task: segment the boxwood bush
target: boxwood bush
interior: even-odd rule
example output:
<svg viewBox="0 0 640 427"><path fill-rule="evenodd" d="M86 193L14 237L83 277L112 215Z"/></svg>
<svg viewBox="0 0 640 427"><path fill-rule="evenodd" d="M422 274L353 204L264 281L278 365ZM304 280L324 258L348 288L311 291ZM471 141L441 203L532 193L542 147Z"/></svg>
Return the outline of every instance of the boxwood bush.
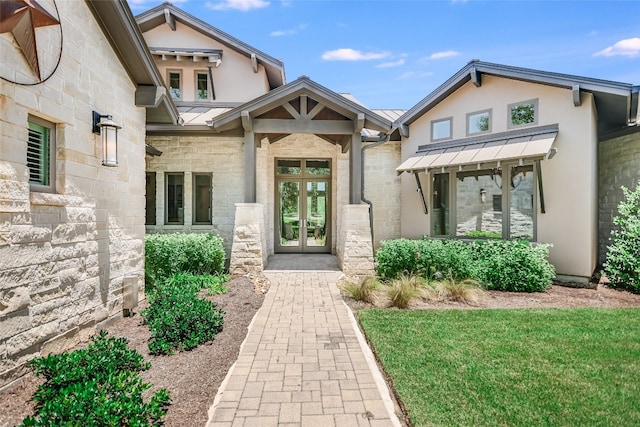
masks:
<svg viewBox="0 0 640 427"><path fill-rule="evenodd" d="M480 281L485 288L506 291L535 292L544 290L550 286L556 270L548 261L549 245L532 245L526 241L486 240L476 240L469 242L453 239L424 239L418 240L398 239L383 242L381 247L376 253L376 273L383 280L392 280L403 274L410 275L414 274L431 280L436 275L456 280L474 279Z"/></svg>
<svg viewBox="0 0 640 427"><path fill-rule="evenodd" d="M157 282L182 272L192 273L198 275L207 274L216 275L224 273L225 252L222 238L210 233L174 233L170 234L150 234L145 237L145 277L147 286L151 287Z"/></svg>
<svg viewBox="0 0 640 427"><path fill-rule="evenodd" d="M634 191L621 187L625 198L618 206L618 214L614 219L615 228L611 231L612 243L608 248L607 259L604 265L606 275L610 282L609 286L628 290L635 293L640 293L640 182Z"/></svg>
<svg viewBox="0 0 640 427"><path fill-rule="evenodd" d="M94 337L86 348L65 353L36 358L29 362L36 376L44 376L45 382L38 386L33 398L37 405L37 414L23 419L23 426L143 426L160 425L170 401L169 393L164 388L153 394L148 402L144 402L142 394L152 386L143 382L139 375L140 371L147 370L150 366L138 352L127 348L127 339L108 337L106 331L102 331Z"/></svg>
<svg viewBox="0 0 640 427"><path fill-rule="evenodd" d="M151 337L149 344L150 354L170 354L176 350L190 350L202 344L213 340L223 327L223 317L225 313L217 307L215 303L199 297L202 281L200 277L187 273L182 273L156 283L153 289L149 294L149 305L141 314L145 321L149 326Z"/></svg>

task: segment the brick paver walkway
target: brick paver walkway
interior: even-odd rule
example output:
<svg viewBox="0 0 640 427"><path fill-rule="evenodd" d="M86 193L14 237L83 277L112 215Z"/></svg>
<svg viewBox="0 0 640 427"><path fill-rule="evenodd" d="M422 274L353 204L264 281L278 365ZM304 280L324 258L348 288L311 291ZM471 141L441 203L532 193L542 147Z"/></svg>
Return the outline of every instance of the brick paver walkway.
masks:
<svg viewBox="0 0 640 427"><path fill-rule="evenodd" d="M352 315L341 299L336 283L341 274L339 271L285 271L269 270L264 273L271 282L271 287L251 327L236 363L223 383L209 412L208 427L247 426L400 426L387 388L369 350L355 324Z"/></svg>

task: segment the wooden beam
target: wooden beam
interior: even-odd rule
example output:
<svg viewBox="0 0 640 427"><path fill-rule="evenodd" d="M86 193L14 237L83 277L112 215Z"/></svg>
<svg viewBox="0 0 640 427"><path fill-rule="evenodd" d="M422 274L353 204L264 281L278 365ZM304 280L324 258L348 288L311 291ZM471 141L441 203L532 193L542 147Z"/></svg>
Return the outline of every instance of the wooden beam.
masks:
<svg viewBox="0 0 640 427"><path fill-rule="evenodd" d="M351 147L351 137L350 135L346 135L341 142L342 150L342 152L343 154L348 152Z"/></svg>
<svg viewBox="0 0 640 427"><path fill-rule="evenodd" d="M248 111L244 110L246 111L241 111L241 118L243 129L247 132L252 132L253 130L253 125L252 120Z"/></svg>
<svg viewBox="0 0 640 427"><path fill-rule="evenodd" d="M470 74L471 80L474 85L474 86L479 87L481 86L481 75L476 68L477 67L472 67L470 71Z"/></svg>
<svg viewBox="0 0 640 427"><path fill-rule="evenodd" d="M318 102L307 115L307 118L311 120L312 119L320 112L326 107Z"/></svg>
<svg viewBox="0 0 640 427"><path fill-rule="evenodd" d="M301 118L300 113L296 111L294 107L288 102L282 104L286 111L290 113L294 119L299 119Z"/></svg>
<svg viewBox="0 0 640 427"><path fill-rule="evenodd" d="M301 119L297 120L281 119L255 119L253 122L253 131L259 133L280 133L295 134L293 133L310 134L342 135L353 133L354 124L350 121L336 120L317 120Z"/></svg>
<svg viewBox="0 0 640 427"><path fill-rule="evenodd" d="M354 132L359 133L361 132L364 127L365 119L365 117L364 113L358 113L356 121L354 123Z"/></svg>
<svg viewBox="0 0 640 427"><path fill-rule="evenodd" d="M361 163L361 137L360 133L353 133L351 136L351 147L349 155L350 190L349 200L351 204L360 204L362 195L361 182L362 182L361 171L362 166Z"/></svg>
<svg viewBox="0 0 640 427"><path fill-rule="evenodd" d="M581 95L580 86L576 84L572 86L573 103L575 107L580 106L581 106Z"/></svg>
<svg viewBox="0 0 640 427"><path fill-rule="evenodd" d="M301 95L300 98L300 115L302 118L306 118L307 114L307 95Z"/></svg>
<svg viewBox="0 0 640 427"><path fill-rule="evenodd" d="M164 12L165 21L172 31L176 31L176 24L174 16L172 15L170 10L166 8L165 7Z"/></svg>

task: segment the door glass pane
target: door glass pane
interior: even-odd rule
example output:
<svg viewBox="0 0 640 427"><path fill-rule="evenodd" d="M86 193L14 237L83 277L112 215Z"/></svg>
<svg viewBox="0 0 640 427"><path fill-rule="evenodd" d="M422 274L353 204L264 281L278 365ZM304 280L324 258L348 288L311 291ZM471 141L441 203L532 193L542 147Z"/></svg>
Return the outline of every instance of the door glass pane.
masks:
<svg viewBox="0 0 640 427"><path fill-rule="evenodd" d="M502 238L502 211L501 206L502 184L502 177L500 169L484 170L476 172L457 173L456 198L457 207L456 212L457 227L455 235L469 237Z"/></svg>
<svg viewBox="0 0 640 427"><path fill-rule="evenodd" d="M301 175L301 160L279 159L281 160L277 160L276 171L278 175Z"/></svg>
<svg viewBox="0 0 640 427"><path fill-rule="evenodd" d="M328 201L327 198L328 181L308 181L306 184L306 223L307 227L306 232L306 242L307 246L324 246L326 243L326 230L327 206Z"/></svg>
<svg viewBox="0 0 640 427"><path fill-rule="evenodd" d="M330 167L329 160L307 160L305 166L306 173L310 175L330 175Z"/></svg>
<svg viewBox="0 0 640 427"><path fill-rule="evenodd" d="M437 236L449 235L449 221L450 217L449 208L449 174L436 174L433 176L432 205L432 212L431 216L432 220L432 235Z"/></svg>
<svg viewBox="0 0 640 427"><path fill-rule="evenodd" d="M211 175L205 174L194 176L194 219L194 223L202 223L211 224Z"/></svg>
<svg viewBox="0 0 640 427"><path fill-rule="evenodd" d="M299 246L300 216L300 183L296 181L294 182L285 181L279 183L279 188L280 206L279 213L280 235L280 246Z"/></svg>
<svg viewBox="0 0 640 427"><path fill-rule="evenodd" d="M521 238L529 240L533 240L534 236L533 233L534 229L533 225L534 209L534 182L533 165L527 166L511 167L511 175L510 194L509 198L510 202L510 236L512 239L517 238Z"/></svg>

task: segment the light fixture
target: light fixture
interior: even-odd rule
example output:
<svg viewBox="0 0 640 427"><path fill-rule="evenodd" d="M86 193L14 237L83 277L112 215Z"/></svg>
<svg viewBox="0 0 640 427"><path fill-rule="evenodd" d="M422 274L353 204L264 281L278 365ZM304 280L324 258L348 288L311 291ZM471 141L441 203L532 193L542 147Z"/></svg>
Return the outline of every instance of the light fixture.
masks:
<svg viewBox="0 0 640 427"><path fill-rule="evenodd" d="M484 203L486 202L486 190L483 188L480 189L480 194L481 202Z"/></svg>
<svg viewBox="0 0 640 427"><path fill-rule="evenodd" d="M111 115L102 115L93 110L92 114L93 120L93 127L92 129L93 133L101 135L101 139L103 150L103 158L102 165L111 167L115 167L118 165L117 158L117 137L118 129L123 128L113 121Z"/></svg>

